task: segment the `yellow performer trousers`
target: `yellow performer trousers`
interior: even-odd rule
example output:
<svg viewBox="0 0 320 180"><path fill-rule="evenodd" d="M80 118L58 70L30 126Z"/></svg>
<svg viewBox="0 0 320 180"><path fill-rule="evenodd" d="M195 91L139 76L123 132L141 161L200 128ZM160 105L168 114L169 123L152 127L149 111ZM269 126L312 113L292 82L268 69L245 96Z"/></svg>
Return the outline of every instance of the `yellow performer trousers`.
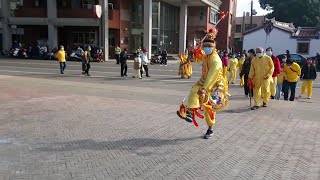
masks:
<svg viewBox="0 0 320 180"><path fill-rule="evenodd" d="M240 79L240 86L244 86L244 76L241 76Z"/></svg>
<svg viewBox="0 0 320 180"><path fill-rule="evenodd" d="M230 69L230 72L228 81L234 83L235 83L236 76L237 70L238 69Z"/></svg>
<svg viewBox="0 0 320 180"><path fill-rule="evenodd" d="M259 86L256 86L253 90L254 95L253 95L255 106L261 106L261 101L263 97L263 102L268 103L270 99L270 86L263 87Z"/></svg>
<svg viewBox="0 0 320 180"><path fill-rule="evenodd" d="M270 88L271 96L275 96L276 95L277 87L277 77L273 77L273 82L270 83Z"/></svg>
<svg viewBox="0 0 320 180"><path fill-rule="evenodd" d="M312 96L312 92L313 82L312 80L303 80L302 85L302 87L301 94L305 94L308 89L308 96L310 97Z"/></svg>
<svg viewBox="0 0 320 180"><path fill-rule="evenodd" d="M195 85L194 85L190 92L188 102L188 107L189 109L198 108L200 107L200 100L199 102L200 96L198 95L198 91L203 87L198 84L197 84ZM211 119L209 114L206 109L207 108L204 108L204 112L205 120L208 126L212 127L215 123L215 117L216 112L213 112L214 118L214 119Z"/></svg>
<svg viewBox="0 0 320 180"><path fill-rule="evenodd" d="M228 67L226 66L227 67L223 67L223 77L227 79L229 78L227 77L228 71Z"/></svg>

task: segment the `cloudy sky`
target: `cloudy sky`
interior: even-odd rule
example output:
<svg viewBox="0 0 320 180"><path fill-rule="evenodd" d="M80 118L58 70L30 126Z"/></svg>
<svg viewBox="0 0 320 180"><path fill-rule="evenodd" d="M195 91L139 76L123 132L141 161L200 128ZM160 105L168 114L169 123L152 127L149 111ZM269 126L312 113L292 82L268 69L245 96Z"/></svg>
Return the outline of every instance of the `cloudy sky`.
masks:
<svg viewBox="0 0 320 180"><path fill-rule="evenodd" d="M251 2L251 0L238 0L237 5L238 3L237 8L237 17L243 16L243 12L246 11L246 12L250 12ZM253 7L257 12L258 14L256 15L263 15L268 14L268 11L266 11L260 8L259 0L253 0L254 5Z"/></svg>

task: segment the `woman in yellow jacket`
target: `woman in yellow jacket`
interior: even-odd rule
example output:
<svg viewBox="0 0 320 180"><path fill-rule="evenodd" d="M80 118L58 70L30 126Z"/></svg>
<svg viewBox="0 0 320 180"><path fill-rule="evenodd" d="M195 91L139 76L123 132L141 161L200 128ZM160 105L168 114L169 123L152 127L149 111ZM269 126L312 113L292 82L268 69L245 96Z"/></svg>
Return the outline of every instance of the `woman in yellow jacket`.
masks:
<svg viewBox="0 0 320 180"><path fill-rule="evenodd" d="M66 67L66 52L64 50L64 46L60 46L60 49L57 53L57 58L60 64L60 70L61 74L64 74L64 71Z"/></svg>
<svg viewBox="0 0 320 180"><path fill-rule="evenodd" d="M289 87L291 92L289 101L294 101L295 97L295 94L297 83L301 74L301 69L299 65L291 60L292 59L288 59L285 64L284 67L285 78L284 83L284 100L288 100L289 91Z"/></svg>
<svg viewBox="0 0 320 180"><path fill-rule="evenodd" d="M229 60L228 67L229 73L229 77L228 81L232 83L230 84L235 84L235 82L237 71L238 65L238 61L235 55L236 54L233 54L231 59Z"/></svg>
<svg viewBox="0 0 320 180"><path fill-rule="evenodd" d="M242 54L241 57L238 62L238 66L239 72L242 72L243 65L245 60L245 56L246 58L245 54ZM240 79L240 86L244 86L244 76L241 76Z"/></svg>

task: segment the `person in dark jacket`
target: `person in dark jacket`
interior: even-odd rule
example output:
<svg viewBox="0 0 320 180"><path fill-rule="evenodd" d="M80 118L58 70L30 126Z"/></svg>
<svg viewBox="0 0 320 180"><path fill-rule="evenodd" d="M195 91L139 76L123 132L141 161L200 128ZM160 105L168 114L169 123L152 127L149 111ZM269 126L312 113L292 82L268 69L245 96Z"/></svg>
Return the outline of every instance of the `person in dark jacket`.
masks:
<svg viewBox="0 0 320 180"><path fill-rule="evenodd" d="M167 66L167 51L168 50L164 49L163 50L161 53L162 64L166 66Z"/></svg>
<svg viewBox="0 0 320 180"><path fill-rule="evenodd" d="M308 57L307 62L302 68L301 73L302 86L301 93L299 97L303 97L301 96L306 93L307 89L308 91L308 99L311 99L312 93L313 82L317 77L316 69L311 58L309 58Z"/></svg>
<svg viewBox="0 0 320 180"><path fill-rule="evenodd" d="M243 65L242 70L240 74L240 77L244 76L244 88L245 96L249 97L249 96L253 97L253 90L252 88L250 93L250 88L248 86L248 82L250 69L251 65L251 61L255 56L255 51L254 49L250 49L248 52L249 57L246 59Z"/></svg>
<svg viewBox="0 0 320 180"><path fill-rule="evenodd" d="M128 58L127 51L129 51L125 48L120 54L121 71L121 77L127 76L127 62Z"/></svg>

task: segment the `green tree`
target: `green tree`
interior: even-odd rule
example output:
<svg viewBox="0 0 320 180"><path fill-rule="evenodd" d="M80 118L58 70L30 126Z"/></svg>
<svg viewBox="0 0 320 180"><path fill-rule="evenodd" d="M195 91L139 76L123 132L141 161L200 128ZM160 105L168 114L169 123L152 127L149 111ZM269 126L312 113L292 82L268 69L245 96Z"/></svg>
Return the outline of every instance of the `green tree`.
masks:
<svg viewBox="0 0 320 180"><path fill-rule="evenodd" d="M320 22L320 0L259 0L260 4L262 8L268 10L272 10L272 13L268 14L267 17L272 18L270 17L275 17L277 21L288 22L293 22L295 26L317 26Z"/></svg>

